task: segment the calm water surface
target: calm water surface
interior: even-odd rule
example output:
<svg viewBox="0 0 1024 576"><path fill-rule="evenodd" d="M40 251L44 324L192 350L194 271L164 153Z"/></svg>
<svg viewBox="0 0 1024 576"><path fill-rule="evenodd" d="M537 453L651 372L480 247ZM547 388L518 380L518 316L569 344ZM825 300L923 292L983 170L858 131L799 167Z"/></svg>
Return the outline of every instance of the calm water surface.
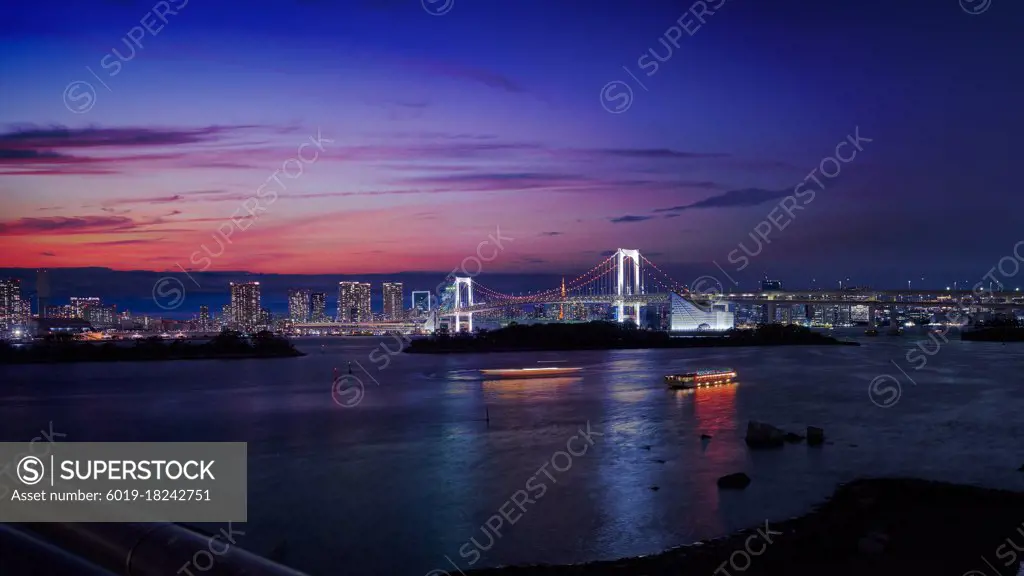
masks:
<svg viewBox="0 0 1024 576"><path fill-rule="evenodd" d="M472 567L532 563L570 563L648 554L760 523L799 515L831 493L837 483L864 476L905 475L1024 490L1024 463L1021 377L1024 346L950 341L918 372L903 357L922 332L900 337L863 338L864 346L669 350L443 356L394 356L382 371L382 351L369 360L371 350L394 339L346 338L297 340L308 356L291 359L0 367L0 441L26 441L49 423L69 441L245 441L249 443L249 518L238 544L264 555L277 547L288 564L316 576L340 573L425 575L428 571L470 567L459 551L471 538L488 547L481 526L535 475L547 492L499 529L502 533ZM824 426L830 444L818 450L796 444L771 452L748 452L742 438L748 418L802 432L806 425ZM585 369L580 377L529 381L482 381L474 375L479 368L535 366L538 360L562 360ZM666 391L661 378L667 373L722 365L738 370L738 386L688 393ZM348 360L367 388L359 405L345 409L331 399L332 370L345 372ZM595 443L564 472L552 470L551 459L589 420ZM869 400L868 385L879 374L893 374L903 387L896 405L883 410ZM714 484L719 475L746 471L754 480L746 491L720 493ZM553 481L538 471L547 462ZM917 382L912 385L891 360Z"/></svg>

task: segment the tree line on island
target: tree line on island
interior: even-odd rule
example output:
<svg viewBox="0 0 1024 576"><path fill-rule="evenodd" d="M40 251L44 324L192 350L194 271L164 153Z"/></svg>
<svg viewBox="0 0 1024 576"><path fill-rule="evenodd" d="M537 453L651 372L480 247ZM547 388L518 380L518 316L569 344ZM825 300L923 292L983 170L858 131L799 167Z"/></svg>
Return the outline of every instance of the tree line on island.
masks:
<svg viewBox="0 0 1024 576"><path fill-rule="evenodd" d="M191 343L178 339L168 340L155 336L136 340L133 344L111 342L84 342L76 340L72 334L52 334L40 341L30 345L15 345L0 341L0 363L51 363L64 362L217 359L289 357L304 355L285 338L266 331L247 337L235 331L224 331L208 341L200 344Z"/></svg>

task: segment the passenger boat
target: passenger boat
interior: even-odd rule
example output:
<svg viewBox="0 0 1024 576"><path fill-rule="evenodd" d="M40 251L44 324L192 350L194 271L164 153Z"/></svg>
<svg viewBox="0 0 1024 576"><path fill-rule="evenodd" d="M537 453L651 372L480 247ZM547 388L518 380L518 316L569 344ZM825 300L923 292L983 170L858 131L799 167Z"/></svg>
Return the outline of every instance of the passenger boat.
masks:
<svg viewBox="0 0 1024 576"><path fill-rule="evenodd" d="M515 379L528 378L549 377L564 376L574 374L582 370L582 368L576 367L558 367L552 366L550 367L516 368L506 369L487 369L479 371L486 377L491 378L517 378Z"/></svg>
<svg viewBox="0 0 1024 576"><path fill-rule="evenodd" d="M865 331L865 335L868 336L877 336L879 335L879 331L874 328L870 328Z"/></svg>
<svg viewBox="0 0 1024 576"><path fill-rule="evenodd" d="M670 388L677 389L690 389L707 387L728 384L736 377L736 372L730 369L710 369L678 374L674 374L665 376L665 381Z"/></svg>

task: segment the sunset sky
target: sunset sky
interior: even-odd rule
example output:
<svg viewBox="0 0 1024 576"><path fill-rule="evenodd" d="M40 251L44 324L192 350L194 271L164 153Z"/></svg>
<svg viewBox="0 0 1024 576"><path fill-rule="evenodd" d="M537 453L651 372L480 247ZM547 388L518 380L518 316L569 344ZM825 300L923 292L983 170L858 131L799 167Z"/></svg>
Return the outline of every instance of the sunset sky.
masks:
<svg viewBox="0 0 1024 576"><path fill-rule="evenodd" d="M902 286L908 272L937 278L936 283L979 278L1021 239L1020 164L1023 121L1021 2L994 0L984 13L970 14L955 0L835 0L830 2L711 0L718 7L651 75L637 61L649 48L667 54L660 37L693 5L688 1L454 0L453 4L415 0L329 0L244 2L171 0L160 6L141 1L75 2L43 0L3 4L0 26L0 268L108 267L117 270L251 272L293 274L351 274L449 270L498 229L513 240L488 272L579 273L618 247L637 248L666 269L695 274L717 262L743 280L771 274L805 286L811 275ZM856 128L870 142L781 230L743 272L727 260L777 204ZM219 253L215 233L259 193L265 195L258 219L240 225L220 255L204 261L205 248ZM305 146L301 176L269 183L277 198L268 205L265 183L319 133L323 149ZM621 101L602 100L603 86L624 81L634 95L628 109L610 113Z"/></svg>

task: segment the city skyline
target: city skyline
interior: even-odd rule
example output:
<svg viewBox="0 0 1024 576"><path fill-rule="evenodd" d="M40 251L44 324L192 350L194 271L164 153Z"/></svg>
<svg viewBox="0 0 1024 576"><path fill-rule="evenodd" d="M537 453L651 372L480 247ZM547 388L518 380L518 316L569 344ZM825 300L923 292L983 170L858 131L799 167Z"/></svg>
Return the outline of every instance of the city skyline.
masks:
<svg viewBox="0 0 1024 576"><path fill-rule="evenodd" d="M989 208L1014 193L1015 180L1005 174L1014 146L1005 136L1024 124L1018 105L1021 77L989 56L993 45L1011 45L1018 4L1006 3L973 17L954 4L869 2L766 6L721 0L698 29L689 28L666 59L666 36L687 8L666 0L624 9L619 3L593 2L586 11L529 0L486 8L463 4L436 18L414 3L279 3L288 10L247 10L223 30L225 7L188 3L129 53L123 37L150 9L144 5L65 6L40 24L38 4L12 6L3 26L8 82L20 87L0 111L0 161L6 212L0 223L6 268L92 266L198 275L216 272L359 274L451 270L497 230L508 239L486 273L568 274L617 246L639 249L693 278L722 265L742 283L773 275L865 278L865 284L904 284L903 266L924 277L975 277L1012 242L1016 213ZM788 215L776 208L813 170L834 171L824 158L858 155ZM83 77L98 90L88 112L66 108L61 92ZM887 25L873 31L871 52L857 48L872 13L884 13ZM601 91L612 82L627 82L634 97L628 110L607 110L625 90ZM961 229L986 231L967 244L956 234L922 234L925 229ZM289 47L287 52L253 48L263 36ZM735 270L740 248L756 253L744 270ZM767 49L737 53L740 41L761 43ZM772 217L776 223L762 242L754 232ZM258 194L258 218L242 207ZM851 136L861 149L836 151ZM516 40L526 35L537 43L525 51ZM215 81L227 75L239 82L231 88ZM244 79L243 70L261 70L259 79ZM115 47L124 58L107 67ZM187 89L208 78L209 90ZM652 50L664 60L649 68ZM580 26L550 28L568 20Z"/></svg>

